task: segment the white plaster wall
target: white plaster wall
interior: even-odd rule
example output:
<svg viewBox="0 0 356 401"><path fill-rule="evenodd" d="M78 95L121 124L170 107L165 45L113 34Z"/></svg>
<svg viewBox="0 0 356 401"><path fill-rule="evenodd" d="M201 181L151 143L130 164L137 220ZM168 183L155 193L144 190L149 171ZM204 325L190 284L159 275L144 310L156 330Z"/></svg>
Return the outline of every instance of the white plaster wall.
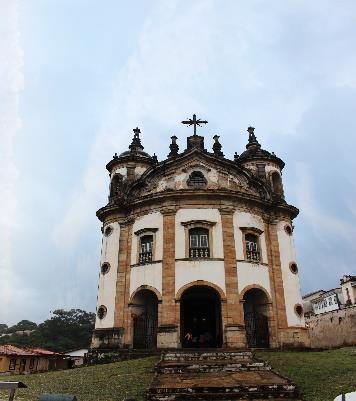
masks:
<svg viewBox="0 0 356 401"><path fill-rule="evenodd" d="M264 265L257 265L246 262L237 262L238 286L238 290L240 294L243 290L243 289L250 285L258 285L264 288L271 297L271 293L268 267Z"/></svg>
<svg viewBox="0 0 356 401"><path fill-rule="evenodd" d="M113 327L114 323L115 304L116 292L117 271L118 267L118 253L120 233L120 225L116 222L108 224L104 227L104 232L107 226L111 226L113 230L111 234L107 237L103 235L100 265L106 262L110 264L110 270L104 275L100 273L99 277L97 305L97 309L100 305L105 305L107 312L106 316L101 320L96 317L95 328L108 328ZM100 266L98 271L100 272Z"/></svg>
<svg viewBox="0 0 356 401"><path fill-rule="evenodd" d="M137 231L146 228L156 228L158 229L155 235L155 239L153 260L155 261L162 260L163 248L163 215L159 212L152 212L137 219L134 223L133 227L131 255L131 265L136 264L138 260L138 243L139 237L133 233Z"/></svg>
<svg viewBox="0 0 356 401"><path fill-rule="evenodd" d="M133 292L143 285L147 285L153 287L162 293L162 263L153 263L155 264L150 264L135 266L131 268L130 283L130 297L133 293Z"/></svg>
<svg viewBox="0 0 356 401"><path fill-rule="evenodd" d="M294 245L293 236L287 234L284 228L290 222L284 221L278 223L277 228L277 232L279 245L284 292L286 306L286 310L288 326L305 326L304 316L300 317L295 313L294 308L296 304L303 304L300 288L299 275L291 272L288 265L292 262L296 262L296 258Z"/></svg>
<svg viewBox="0 0 356 401"><path fill-rule="evenodd" d="M114 167L111 174L111 179L115 174L119 174L123 176L123 177L127 177L127 168L122 166L117 166L115 167Z"/></svg>
<svg viewBox="0 0 356 401"><path fill-rule="evenodd" d="M233 216L234 228L235 243L236 255L237 260L244 260L244 246L243 233L240 228L241 227L257 228L264 231L264 223L261 217L250 213L240 211L236 211ZM260 236L261 255L261 262L268 264L265 233L263 232Z"/></svg>
<svg viewBox="0 0 356 401"><path fill-rule="evenodd" d="M176 224L175 239L175 249L176 259L186 258L185 245L186 247L185 238L185 227L180 223L185 222L193 220L205 220L216 223L212 229L212 236L213 240L212 253L211 257L216 258L223 258L223 246L222 231L221 218L220 213L218 209L205 209L180 209L176 214L176 219L175 226Z"/></svg>
<svg viewBox="0 0 356 401"><path fill-rule="evenodd" d="M120 165L114 167L111 174L111 178L116 174L121 174L123 177L127 177L127 170L126 166ZM138 178L147 170L148 166L143 164L137 164L135 168L135 174L136 178Z"/></svg>
<svg viewBox="0 0 356 401"><path fill-rule="evenodd" d="M212 283L216 285L226 292L225 281L225 277L224 262L222 261L196 260L198 261L176 261L175 271L176 275L175 278L175 287L176 295L180 288L189 283L193 282L197 280L204 280Z"/></svg>
<svg viewBox="0 0 356 401"><path fill-rule="evenodd" d="M137 166L136 166L135 170L135 174L136 178L138 178L146 171L148 167L143 165L139 165Z"/></svg>
<svg viewBox="0 0 356 401"><path fill-rule="evenodd" d="M271 173L275 171L279 173L280 175L282 174L279 168L275 165L266 164L265 169L267 176L270 172Z"/></svg>
<svg viewBox="0 0 356 401"><path fill-rule="evenodd" d="M342 290L343 300L344 304L348 300L346 288L349 290L349 294L352 304L355 304L356 302L356 287L352 286L352 285L351 281L341 285Z"/></svg>

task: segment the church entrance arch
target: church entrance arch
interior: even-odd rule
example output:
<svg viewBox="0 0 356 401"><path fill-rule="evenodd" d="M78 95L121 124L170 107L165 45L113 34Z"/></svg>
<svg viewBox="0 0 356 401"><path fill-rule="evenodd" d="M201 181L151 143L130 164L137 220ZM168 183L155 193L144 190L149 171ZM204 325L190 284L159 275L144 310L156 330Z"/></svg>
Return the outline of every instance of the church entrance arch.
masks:
<svg viewBox="0 0 356 401"><path fill-rule="evenodd" d="M268 322L269 312L269 301L264 291L258 288L254 288L249 290L245 293L243 298L244 302L244 316L246 336L248 346L254 348L269 348L269 326Z"/></svg>
<svg viewBox="0 0 356 401"><path fill-rule="evenodd" d="M146 289L142 289L136 293L132 300L130 307L132 320L133 336L133 348L144 349L151 349L157 347L158 308L158 300L156 295L153 291Z"/></svg>
<svg viewBox="0 0 356 401"><path fill-rule="evenodd" d="M197 348L220 347L222 343L221 300L217 291L209 286L198 285L191 287L184 291L180 299L181 327L181 343L184 348Z"/></svg>

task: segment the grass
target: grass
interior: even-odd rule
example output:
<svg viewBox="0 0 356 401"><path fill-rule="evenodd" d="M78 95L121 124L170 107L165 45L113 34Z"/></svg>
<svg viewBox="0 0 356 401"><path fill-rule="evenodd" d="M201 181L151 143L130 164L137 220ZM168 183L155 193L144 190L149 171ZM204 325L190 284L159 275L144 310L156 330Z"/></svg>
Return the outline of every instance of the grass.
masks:
<svg viewBox="0 0 356 401"><path fill-rule="evenodd" d="M275 371L289 378L296 383L302 394L302 398L307 401L332 401L338 394L356 391L356 348L341 348L343 349L307 352L257 352L256 357L266 360L270 363Z"/></svg>
<svg viewBox="0 0 356 401"><path fill-rule="evenodd" d="M158 359L154 357L139 359L67 370L27 375L2 376L0 380L21 381L25 383L28 387L27 389L19 389L16 393L15 401L37 401L40 394L47 393L59 393L76 395L78 401L120 401L129 396L136 397L137 400L144 400L144 394L152 379L153 375L153 368ZM8 399L7 392L0 392L0 400L4 400Z"/></svg>
<svg viewBox="0 0 356 401"><path fill-rule="evenodd" d="M37 401L39 395L46 392L53 393L63 393L76 395L79 401L122 401L125 397L132 396L138 400L143 401L145 391L148 387L153 376L153 368L158 359L157 357L147 358L60 371L29 375L13 376L2 376L0 380L23 381L29 388L17 390L16 401ZM270 362L274 370L294 381L302 392L302 398L307 401L332 401L338 394L356 391L356 348L345 348L336 350L304 352L291 351L263 352L257 352L255 356ZM0 391L0 400L7 399L6 393Z"/></svg>

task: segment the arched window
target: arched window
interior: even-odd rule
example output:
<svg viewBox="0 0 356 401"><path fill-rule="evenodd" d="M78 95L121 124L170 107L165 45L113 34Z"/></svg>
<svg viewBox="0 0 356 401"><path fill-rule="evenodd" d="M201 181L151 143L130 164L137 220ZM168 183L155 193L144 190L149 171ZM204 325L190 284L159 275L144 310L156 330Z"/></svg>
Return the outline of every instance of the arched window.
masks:
<svg viewBox="0 0 356 401"><path fill-rule="evenodd" d="M253 234L248 233L245 235L246 253L247 259L253 261L259 261L260 259L260 255L258 243L258 238L257 236Z"/></svg>
<svg viewBox="0 0 356 401"><path fill-rule="evenodd" d="M152 262L153 241L153 235L145 235L140 238L140 248L139 259L139 263L148 263Z"/></svg>
<svg viewBox="0 0 356 401"><path fill-rule="evenodd" d="M120 174L115 174L112 179L111 181L110 190L110 197L113 197L118 195L120 186L122 185L123 180L123 176Z"/></svg>
<svg viewBox="0 0 356 401"><path fill-rule="evenodd" d="M277 172L273 172L271 176L272 186L273 191L278 194L278 195L283 196L283 189L281 176Z"/></svg>
<svg viewBox="0 0 356 401"><path fill-rule="evenodd" d="M209 242L209 230L204 228L193 228L189 230L189 257L194 258L206 258L210 257Z"/></svg>
<svg viewBox="0 0 356 401"><path fill-rule="evenodd" d="M203 173L199 171L193 171L190 175L188 181L187 180L187 184L189 187L198 188L203 188L207 185L207 181Z"/></svg>

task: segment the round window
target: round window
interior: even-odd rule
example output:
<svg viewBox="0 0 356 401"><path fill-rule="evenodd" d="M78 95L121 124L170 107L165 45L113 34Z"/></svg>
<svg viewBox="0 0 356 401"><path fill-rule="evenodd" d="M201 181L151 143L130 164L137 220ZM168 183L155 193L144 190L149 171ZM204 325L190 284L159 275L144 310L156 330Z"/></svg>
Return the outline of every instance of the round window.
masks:
<svg viewBox="0 0 356 401"><path fill-rule="evenodd" d="M290 266L289 266L292 273L297 274L298 272L298 268L296 263L291 263Z"/></svg>
<svg viewBox="0 0 356 401"><path fill-rule="evenodd" d="M97 315L100 320L104 318L106 316L107 312L107 308L103 305L102 305L98 308L97 313Z"/></svg>
<svg viewBox="0 0 356 401"><path fill-rule="evenodd" d="M107 226L104 230L104 234L106 237L110 236L113 231L113 228L111 226Z"/></svg>
<svg viewBox="0 0 356 401"><path fill-rule="evenodd" d="M303 314L303 308L300 304L296 304L294 310L295 308L295 312L300 318Z"/></svg>
<svg viewBox="0 0 356 401"><path fill-rule="evenodd" d="M286 225L284 228L286 233L291 236L293 231L290 225Z"/></svg>
<svg viewBox="0 0 356 401"><path fill-rule="evenodd" d="M109 263L106 263L106 262L102 264L101 268L101 272L103 275L107 273L108 273L108 272L110 268L110 267Z"/></svg>

